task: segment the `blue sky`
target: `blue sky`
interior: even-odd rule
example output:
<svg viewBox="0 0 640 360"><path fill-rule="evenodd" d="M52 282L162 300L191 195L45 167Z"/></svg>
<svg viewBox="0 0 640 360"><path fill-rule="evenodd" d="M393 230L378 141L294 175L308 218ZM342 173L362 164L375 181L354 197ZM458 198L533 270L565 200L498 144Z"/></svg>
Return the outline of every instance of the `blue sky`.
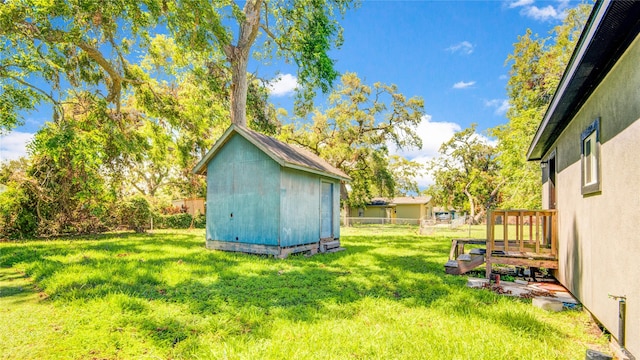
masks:
<svg viewBox="0 0 640 360"><path fill-rule="evenodd" d="M577 1L518 0L514 1L365 1L359 9L348 14L343 22L345 42L342 48L332 53L340 72L355 72L369 84L379 81L396 84L400 92L407 96L419 96L424 99L426 115L419 129L424 144L422 149L398 152L408 158L424 163L437 155L438 148L456 132L476 122L480 132L507 122L505 115L508 108L506 89L509 67L505 62L519 36L528 28L541 36L547 36L553 27L560 24L567 9L581 3ZM274 104L290 108L291 96L286 90L295 86L295 78L286 72L278 89L281 96L271 96ZM432 182L426 173L418 180L422 188Z"/></svg>
<svg viewBox="0 0 640 360"><path fill-rule="evenodd" d="M518 37L529 28L535 33L546 36L552 28L561 23L565 9L578 5L578 1L505 0L483 1L364 1L358 9L348 13L342 23L344 30L344 44L341 49L332 51L339 72L355 72L367 83L379 82L396 84L405 96L419 96L423 98L427 115L419 129L425 145L422 150L400 153L410 158L423 162L435 155L440 144L452 136L453 132L478 122L479 132L506 122L506 87L508 71L505 61ZM276 62L267 66L253 61L249 68L250 73L255 71L262 77L268 77L279 71L282 79L273 85L272 103L290 110L293 102L292 90L295 86L295 68ZM49 110L30 114L26 117L26 124L0 140L0 161L24 154L24 145L41 124L48 119ZM423 186L430 181L425 177L419 180Z"/></svg>

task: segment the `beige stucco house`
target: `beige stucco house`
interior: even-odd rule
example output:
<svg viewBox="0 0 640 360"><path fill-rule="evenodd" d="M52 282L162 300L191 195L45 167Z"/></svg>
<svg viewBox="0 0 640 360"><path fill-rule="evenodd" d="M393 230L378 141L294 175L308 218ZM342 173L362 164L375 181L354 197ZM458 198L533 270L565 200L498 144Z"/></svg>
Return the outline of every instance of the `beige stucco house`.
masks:
<svg viewBox="0 0 640 360"><path fill-rule="evenodd" d="M543 174L543 208L557 210L558 264L556 276L611 333L632 355L640 356L640 162L640 54L640 1L597 1L555 95L529 149L528 159L540 161ZM625 327L619 330L620 300L626 299Z"/></svg>
<svg viewBox="0 0 640 360"><path fill-rule="evenodd" d="M407 219L418 220L429 219L433 217L433 207L430 196L410 196L406 197L397 197L389 199L385 198L373 198L370 203L366 205L366 207L350 209L350 217L372 218L395 219Z"/></svg>
<svg viewBox="0 0 640 360"><path fill-rule="evenodd" d="M431 219L433 216L433 207L430 196L418 196L416 197L397 197L393 199L393 204L395 204L394 216L398 218L419 219Z"/></svg>

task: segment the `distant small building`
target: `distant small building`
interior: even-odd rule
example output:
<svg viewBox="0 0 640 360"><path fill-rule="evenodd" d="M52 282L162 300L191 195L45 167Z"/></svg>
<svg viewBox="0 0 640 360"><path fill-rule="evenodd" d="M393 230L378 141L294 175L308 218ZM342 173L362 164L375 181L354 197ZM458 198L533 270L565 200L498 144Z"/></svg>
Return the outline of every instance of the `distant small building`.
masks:
<svg viewBox="0 0 640 360"><path fill-rule="evenodd" d="M433 216L433 209L430 196L418 196L412 197L381 198L373 198L369 204L361 208L352 208L350 211L350 217L354 218L358 217L362 218L405 219L414 219L418 220L431 219Z"/></svg>
<svg viewBox="0 0 640 360"><path fill-rule="evenodd" d="M395 206L394 213L396 218L427 219L433 218L433 207L431 203L431 196L419 196L415 197L395 197L392 202Z"/></svg>
<svg viewBox="0 0 640 360"><path fill-rule="evenodd" d="M205 199L201 198L196 198L192 199L188 199L172 200L172 206L179 208L184 212L189 214L195 217L200 215L205 214Z"/></svg>
<svg viewBox="0 0 640 360"><path fill-rule="evenodd" d="M193 173L207 175L206 222L206 242L208 248L213 249L285 256L290 253L305 251L315 252L339 247L340 227L339 217L341 181L350 181L349 176L308 150L283 143L273 138L236 125L231 125L194 169Z"/></svg>
<svg viewBox="0 0 640 360"><path fill-rule="evenodd" d="M457 215L458 215L455 209L448 209L441 207L437 207L433 208L433 219L437 221L449 221L455 219L456 219Z"/></svg>

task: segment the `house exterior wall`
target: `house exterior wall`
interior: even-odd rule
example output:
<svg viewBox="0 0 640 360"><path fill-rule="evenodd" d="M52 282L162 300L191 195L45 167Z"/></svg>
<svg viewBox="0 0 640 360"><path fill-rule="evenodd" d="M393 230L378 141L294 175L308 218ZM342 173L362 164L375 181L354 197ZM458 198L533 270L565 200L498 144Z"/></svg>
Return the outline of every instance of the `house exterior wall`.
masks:
<svg viewBox="0 0 640 360"><path fill-rule="evenodd" d="M626 348L636 356L640 356L640 287L637 282L640 277L640 227L640 162L637 157L640 152L640 72L637 67L640 62L640 38L636 39L581 108L572 121L558 138L543 160L556 150L556 189L559 232L559 266L557 277L614 336L618 338L618 303L607 295L627 295L626 331ZM581 134L596 118L600 118L600 154L601 192L583 196L581 192ZM549 183L543 176L543 207L549 208Z"/></svg>
<svg viewBox="0 0 640 360"><path fill-rule="evenodd" d="M207 225L206 236L208 240L214 240L265 245L278 245L280 225L280 165L263 152L241 136L234 134L207 165Z"/></svg>
<svg viewBox="0 0 640 360"><path fill-rule="evenodd" d="M339 199L340 183L335 180L296 170L284 168L281 173L281 179L280 194L281 198L280 207L281 218L280 235L280 245L284 247L318 242L320 238L321 181L333 184L333 233L335 238L339 237Z"/></svg>
<svg viewBox="0 0 640 360"><path fill-rule="evenodd" d="M421 204L397 204L395 209L397 218L406 219L422 219L426 214L426 209L425 205Z"/></svg>
<svg viewBox="0 0 640 360"><path fill-rule="evenodd" d="M365 208L350 208L350 217L358 217L379 218L387 218L387 206L369 206ZM359 216L362 212L363 216Z"/></svg>

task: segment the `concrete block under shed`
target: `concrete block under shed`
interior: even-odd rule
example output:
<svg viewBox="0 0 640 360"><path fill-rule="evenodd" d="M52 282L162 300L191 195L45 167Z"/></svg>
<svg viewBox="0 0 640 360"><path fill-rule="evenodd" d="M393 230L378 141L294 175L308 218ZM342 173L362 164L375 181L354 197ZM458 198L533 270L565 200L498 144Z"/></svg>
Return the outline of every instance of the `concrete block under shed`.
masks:
<svg viewBox="0 0 640 360"><path fill-rule="evenodd" d="M563 302L555 299L551 299L546 297L535 297L532 301L533 306L549 311L554 312L559 312L563 310Z"/></svg>

